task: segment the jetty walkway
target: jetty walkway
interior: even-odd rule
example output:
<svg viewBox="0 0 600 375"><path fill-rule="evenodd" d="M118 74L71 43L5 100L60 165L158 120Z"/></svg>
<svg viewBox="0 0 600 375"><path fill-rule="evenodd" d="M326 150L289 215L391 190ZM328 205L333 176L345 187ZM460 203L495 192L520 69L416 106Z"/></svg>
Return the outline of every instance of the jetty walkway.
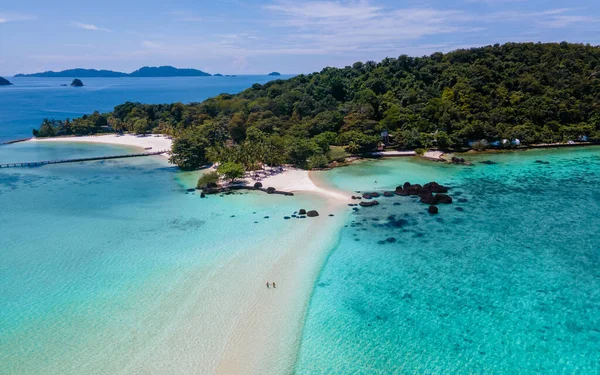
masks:
<svg viewBox="0 0 600 375"><path fill-rule="evenodd" d="M169 152L169 150L161 150L163 151L158 151L142 153L138 154L131 154L108 156L103 156L86 158L68 159L28 162L5 163L3 164L0 163L0 169L4 168L27 167L34 167L52 164L75 163L79 162L94 161L126 158L141 157L157 155L163 154Z"/></svg>

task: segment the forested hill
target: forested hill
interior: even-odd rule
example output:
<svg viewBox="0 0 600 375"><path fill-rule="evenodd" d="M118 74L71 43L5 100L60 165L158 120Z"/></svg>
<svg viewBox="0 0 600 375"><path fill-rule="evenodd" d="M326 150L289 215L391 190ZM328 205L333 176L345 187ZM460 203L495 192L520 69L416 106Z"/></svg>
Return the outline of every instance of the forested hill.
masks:
<svg viewBox="0 0 600 375"><path fill-rule="evenodd" d="M555 142L574 140L586 135L591 140L600 141L600 47L565 43L556 44L510 43L415 58L404 55L377 62L356 63L343 69L327 68L318 73L297 76L288 80L276 80L263 85L257 84L237 95L222 95L194 104L146 105L131 102L119 106L110 114L92 116L72 122L68 127L56 122L45 127L51 132L94 132L108 122L114 129L141 132L160 132L173 134L188 155L198 155L197 160L188 164L177 160L182 166L191 167L204 160L206 148L227 143L236 145L267 144L272 149L277 149L285 161L311 166L324 163L330 145L344 146L351 152L373 149L380 139L379 134L384 129L389 130L392 144L411 149L435 145L441 148L464 146L474 140L520 139L522 143ZM208 156L216 154L212 147Z"/></svg>
<svg viewBox="0 0 600 375"><path fill-rule="evenodd" d="M14 77L77 77L81 78L102 77L106 78L123 77L179 77L202 76L210 76L211 74L195 69L181 69L170 66L150 67L145 66L131 73L126 73L107 70L85 69L70 69L57 72L51 71L29 74L18 74Z"/></svg>

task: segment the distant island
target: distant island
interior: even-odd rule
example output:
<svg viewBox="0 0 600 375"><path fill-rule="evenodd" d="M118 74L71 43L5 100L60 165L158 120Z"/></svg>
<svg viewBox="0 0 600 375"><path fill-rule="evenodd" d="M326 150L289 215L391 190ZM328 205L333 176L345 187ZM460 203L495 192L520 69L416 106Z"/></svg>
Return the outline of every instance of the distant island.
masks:
<svg viewBox="0 0 600 375"><path fill-rule="evenodd" d="M281 76L281 73L277 72L272 72L267 75L269 76Z"/></svg>
<svg viewBox="0 0 600 375"><path fill-rule="evenodd" d="M99 77L107 78L122 77L176 77L207 76L211 76L211 74L195 69L181 69L170 66L150 67L145 66L131 73L126 73L107 70L85 69L70 69L57 72L51 71L29 74L18 74L14 77L37 77L52 78L57 77L61 78L68 77L80 77L84 78Z"/></svg>
<svg viewBox="0 0 600 375"><path fill-rule="evenodd" d="M80 87L84 86L84 85L81 80L77 79L74 79L71 84L71 86L76 87Z"/></svg>
<svg viewBox="0 0 600 375"><path fill-rule="evenodd" d="M12 85L12 83L4 78L2 77L0 77L0 86L5 86Z"/></svg>

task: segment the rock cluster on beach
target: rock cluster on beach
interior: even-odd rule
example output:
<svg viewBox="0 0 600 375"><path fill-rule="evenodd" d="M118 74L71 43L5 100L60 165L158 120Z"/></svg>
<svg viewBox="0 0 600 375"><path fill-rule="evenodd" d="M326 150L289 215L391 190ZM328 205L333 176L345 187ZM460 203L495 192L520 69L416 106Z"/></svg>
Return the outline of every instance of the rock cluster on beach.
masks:
<svg viewBox="0 0 600 375"><path fill-rule="evenodd" d="M215 183L208 184L205 188L198 189L202 191L201 197L203 198L207 195L224 194L230 194L237 190L245 190L260 191L264 192L268 194L274 194L288 196L293 196L294 194L290 192L279 191L272 187L263 188L263 183L257 182L252 186L242 185L238 185L234 184L227 186L221 186ZM188 189L188 192L194 190L196 189Z"/></svg>

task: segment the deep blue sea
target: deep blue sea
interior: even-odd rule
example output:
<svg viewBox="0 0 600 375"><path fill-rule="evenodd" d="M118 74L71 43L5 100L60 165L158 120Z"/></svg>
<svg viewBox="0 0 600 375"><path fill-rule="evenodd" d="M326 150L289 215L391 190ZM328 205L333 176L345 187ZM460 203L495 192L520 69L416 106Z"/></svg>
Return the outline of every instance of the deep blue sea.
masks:
<svg viewBox="0 0 600 375"><path fill-rule="evenodd" d="M79 117L94 111L107 112L111 110L117 105L130 101L154 104L181 102L185 103L202 101L222 93L236 93L248 88L255 83L265 83L275 78L265 75L255 76L219 77L121 78L90 78L82 79L85 86L77 88L60 86L63 84L70 84L72 78L37 78L9 77L13 86L0 86L0 143L14 139L30 137L32 128L37 128L44 118L61 119ZM283 79L292 77L288 76L277 77Z"/></svg>

